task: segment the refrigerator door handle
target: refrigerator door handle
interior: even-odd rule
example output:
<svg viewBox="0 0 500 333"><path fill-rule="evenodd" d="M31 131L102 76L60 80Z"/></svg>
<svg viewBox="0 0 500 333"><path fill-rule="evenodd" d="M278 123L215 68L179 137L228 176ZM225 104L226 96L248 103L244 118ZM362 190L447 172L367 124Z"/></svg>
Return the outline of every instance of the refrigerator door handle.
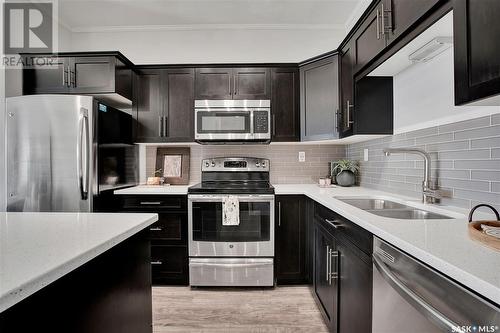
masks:
<svg viewBox="0 0 500 333"><path fill-rule="evenodd" d="M77 152L77 156L79 187L81 195L81 200L87 200L88 198L89 185L90 157L89 130L88 117L88 110L84 108L80 108L79 128L79 132Z"/></svg>

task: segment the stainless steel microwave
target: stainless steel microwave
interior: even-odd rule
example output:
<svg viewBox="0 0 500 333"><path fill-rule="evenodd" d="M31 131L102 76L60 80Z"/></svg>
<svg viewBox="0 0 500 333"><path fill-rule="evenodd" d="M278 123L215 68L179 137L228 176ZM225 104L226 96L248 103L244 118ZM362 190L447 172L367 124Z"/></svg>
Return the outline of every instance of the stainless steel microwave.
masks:
<svg viewBox="0 0 500 333"><path fill-rule="evenodd" d="M202 143L243 143L247 142L264 143L268 143L271 138L271 131L270 124L271 120L270 109L270 100L195 100L195 141Z"/></svg>

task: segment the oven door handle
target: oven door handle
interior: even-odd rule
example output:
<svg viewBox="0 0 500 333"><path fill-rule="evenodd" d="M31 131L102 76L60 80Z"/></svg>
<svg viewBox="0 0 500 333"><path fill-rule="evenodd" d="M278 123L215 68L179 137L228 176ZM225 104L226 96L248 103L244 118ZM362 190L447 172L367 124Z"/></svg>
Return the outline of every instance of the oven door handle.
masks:
<svg viewBox="0 0 500 333"><path fill-rule="evenodd" d="M189 195L188 200L192 202L222 202L223 198L229 196L227 195ZM264 194L260 195L236 195L236 197L239 201L246 202L269 201L269 202L274 200L274 195L269 195Z"/></svg>
<svg viewBox="0 0 500 333"><path fill-rule="evenodd" d="M377 254L373 253L373 261L374 265L385 280L408 302L413 306L427 318L428 318L441 327L450 332L460 326L454 322L429 304L423 299L400 281L386 266L381 259L379 259Z"/></svg>
<svg viewBox="0 0 500 333"><path fill-rule="evenodd" d="M189 265L192 267L208 267L206 266L213 267L226 267L230 268L233 267L238 268L242 268L249 267L247 268L255 267L259 267L273 265L273 263L271 262L261 262L257 263L247 263L243 264L231 263L190 263Z"/></svg>

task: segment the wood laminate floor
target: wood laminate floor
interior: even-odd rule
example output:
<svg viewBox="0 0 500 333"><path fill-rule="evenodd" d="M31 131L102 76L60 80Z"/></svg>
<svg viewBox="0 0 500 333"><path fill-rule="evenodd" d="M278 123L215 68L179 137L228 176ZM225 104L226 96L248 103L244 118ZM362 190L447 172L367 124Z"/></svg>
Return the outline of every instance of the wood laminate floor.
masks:
<svg viewBox="0 0 500 333"><path fill-rule="evenodd" d="M291 287L279 287L272 289L207 288L199 289L192 289L188 287L153 287L153 333L174 332L233 332L237 333L250 332L277 332L281 333L296 332L328 332L308 287L304 286L295 286Z"/></svg>

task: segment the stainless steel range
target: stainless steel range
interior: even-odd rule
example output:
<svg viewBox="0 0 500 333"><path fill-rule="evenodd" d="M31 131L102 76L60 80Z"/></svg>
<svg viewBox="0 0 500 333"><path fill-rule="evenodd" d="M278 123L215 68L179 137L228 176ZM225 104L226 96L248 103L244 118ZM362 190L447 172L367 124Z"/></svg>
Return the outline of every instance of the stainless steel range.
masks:
<svg viewBox="0 0 500 333"><path fill-rule="evenodd" d="M189 188L188 193L188 212L190 282L191 286L272 286L274 282L273 272L274 256L274 189L269 182L269 159L247 158L215 158L202 160L202 182ZM230 202L236 206L237 223L227 224L227 211L225 206Z"/></svg>

